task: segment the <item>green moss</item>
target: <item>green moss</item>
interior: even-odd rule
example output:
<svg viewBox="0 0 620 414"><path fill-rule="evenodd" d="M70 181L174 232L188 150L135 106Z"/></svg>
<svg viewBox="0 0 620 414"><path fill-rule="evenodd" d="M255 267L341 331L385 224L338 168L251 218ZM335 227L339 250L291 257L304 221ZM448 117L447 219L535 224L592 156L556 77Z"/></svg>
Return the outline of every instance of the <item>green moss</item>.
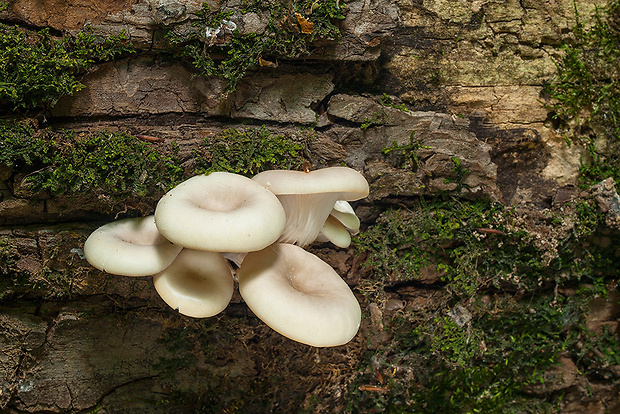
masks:
<svg viewBox="0 0 620 414"><path fill-rule="evenodd" d="M249 176L268 169L289 169L300 170L306 158L305 143L312 138L312 133L301 132L298 140L271 133L265 126L225 130L213 137L206 137L200 147L193 152L194 170L184 172L177 154L178 148L174 145L163 150L126 133L113 133L105 130L89 134L60 133L36 129L28 122L16 122L0 121L0 164L4 164L25 175L24 182L30 196L45 191L54 196L76 196L84 194L122 199L126 197L162 194L190 175L224 171Z"/></svg>
<svg viewBox="0 0 620 414"><path fill-rule="evenodd" d="M371 127L377 125L383 125L389 122L389 116L384 110L380 110L373 113L370 118L365 118L363 122L360 127L363 131Z"/></svg>
<svg viewBox="0 0 620 414"><path fill-rule="evenodd" d="M460 413L483 412L500 413L555 412L563 391L547 392L543 390L554 389L554 382L562 379L554 370L561 356L568 357L575 361L582 375L602 375L601 370L612 376L609 366L618 361L617 346L609 332L595 334L587 330L585 322L586 302L593 296L583 292L572 296L540 295L535 298L509 295L495 296L489 300L472 299L466 305L472 313L470 321L462 325L456 323L457 318L440 304L424 312L407 311L396 316L390 321L392 337L391 341L383 341L379 348L367 354L359 377L353 382L349 397L355 404L349 408L348 412L366 412L373 409L381 412L398 413ZM365 392L361 384L377 383L377 372L382 373L384 392L379 395L375 392Z"/></svg>
<svg viewBox="0 0 620 414"><path fill-rule="evenodd" d="M587 151L589 156L589 160L582 160L580 167L580 187L587 188L609 177L613 177L616 183L617 189L620 178L620 143L612 143L613 150L600 152L594 143L587 144Z"/></svg>
<svg viewBox="0 0 620 414"><path fill-rule="evenodd" d="M392 162L400 168L409 169L415 171L420 167L420 161L418 151L421 149L427 149L431 147L422 145L420 140L415 140L415 131L412 131L410 135L409 144L400 145L395 141L393 141L392 146L388 147L382 149L382 153L387 156L397 158Z"/></svg>
<svg viewBox="0 0 620 414"><path fill-rule="evenodd" d="M132 52L132 48L127 45L125 33L107 38L96 37L90 29L80 32L75 37L65 36L59 39L53 37L47 29L36 32L30 31L0 23L0 103L14 109L28 109L43 105L54 105L62 96L70 95L84 87L79 80L79 76L84 73L89 66L95 63L110 60L121 54Z"/></svg>
<svg viewBox="0 0 620 414"><path fill-rule="evenodd" d="M12 295L16 284L22 273L16 268L16 263L19 258L19 254L9 237L0 237L0 301Z"/></svg>
<svg viewBox="0 0 620 414"><path fill-rule="evenodd" d="M80 136L69 133L56 143L49 168L30 177L34 190L47 190L54 194L77 194L81 192L96 191L112 196L133 195L143 196L147 194L163 193L181 181L182 171L174 158L161 154L149 144L127 134L102 131L92 135Z"/></svg>
<svg viewBox="0 0 620 414"><path fill-rule="evenodd" d="M231 129L223 131L214 137L205 138L203 147L194 152L197 159L197 173L208 173L218 171L224 171L248 176L252 176L262 171L272 169L287 169L300 170L304 160L305 152L303 142L298 142L281 135L274 135L263 126L259 128Z"/></svg>
<svg viewBox="0 0 620 414"><path fill-rule="evenodd" d="M17 122L8 122L0 120L0 163L10 167L21 168L25 166L30 166L48 161L50 157L51 144L49 134L41 133L35 129L29 121Z"/></svg>
<svg viewBox="0 0 620 414"><path fill-rule="evenodd" d="M597 243L598 233L604 225L604 216L592 200L581 200L575 207L574 227L546 251L525 229L523 218L501 204L484 201L470 202L448 198L429 201L421 200L410 209L390 209L381 214L375 224L357 238L356 243L361 252L368 252L367 265L373 269L373 280L387 285L405 282L415 282L429 277L439 279L456 296L469 295L491 288L525 291L558 283L582 282L602 286L617 273L614 264L620 252L606 244ZM610 246L615 246L618 235L608 235Z"/></svg>
<svg viewBox="0 0 620 414"><path fill-rule="evenodd" d="M392 97L384 93L378 100L379 103L387 107L389 107L400 110L401 111L408 111L408 109L406 105L402 103L400 104L395 104Z"/></svg>
<svg viewBox="0 0 620 414"><path fill-rule="evenodd" d="M166 36L176 53L191 60L194 66L201 75L219 77L227 82L229 91L234 90L237 84L250 69L269 63L273 64L278 59L293 59L311 54L315 40L337 40L340 36L340 32L334 21L344 19L345 5L335 0L320 1L298 0L291 2L291 10L285 2L277 0L267 1L245 1L242 10L228 9L224 1L217 10L211 10L205 2L201 11L196 14L197 20L194 24L195 29L189 33L178 33L171 29ZM264 33L251 33L241 34L234 26L227 23L231 18L251 12L268 16L268 23ZM224 43L217 40L215 33L217 29L229 32Z"/></svg>
<svg viewBox="0 0 620 414"><path fill-rule="evenodd" d="M416 297L416 290L435 292L431 301L421 309L405 308L384 319L385 338L365 355L359 374L349 390L350 412L378 411L395 413L554 412L564 391L547 392L558 379L554 372L561 357L570 357L585 378L614 377L611 367L619 362L617 339L608 329L592 333L585 324L590 300L604 295L617 278L620 235L604 229L604 216L593 200L585 199L564 207L565 219L532 217L497 204L483 201L468 202L447 198L384 211L375 223L358 237L357 246L365 255L370 275L357 286L367 300L379 304L386 300L387 292L400 292L403 287L412 286L406 295ZM550 228L573 223L563 231L543 242L521 228L546 226ZM365 385L375 383L382 372L382 391L365 391ZM426 284L429 276L435 281L432 285ZM375 289L364 289L372 283Z"/></svg>
<svg viewBox="0 0 620 414"><path fill-rule="evenodd" d="M74 195L87 192L114 197L163 193L181 181L183 172L174 156L160 154L151 144L143 142L128 134L102 131L92 134L76 135L72 133L55 134L48 130L36 130L27 123L5 122L0 120L0 163L19 169L23 172L30 171L27 175L26 181L31 192L47 191L53 195Z"/></svg>
<svg viewBox="0 0 620 414"><path fill-rule="evenodd" d="M566 130L567 141L584 142L590 155L590 160L584 160L581 170L583 186L587 186L613 176L618 184L620 180L620 154L620 1L612 0L603 8L596 10L589 28L577 14L577 23L573 30L574 40L562 47L564 55L557 63L558 73L557 78L546 88L550 95L557 103L552 106L556 118Z"/></svg>
<svg viewBox="0 0 620 414"><path fill-rule="evenodd" d="M368 265L372 266L374 277L387 284L420 280L423 275L437 275L456 294L472 294L481 289L506 284L521 287L539 283L538 272L541 266L539 259L541 254L525 232L510 230L511 211L503 206L484 201L474 202L464 202L449 199L428 201L421 200L412 210L396 209L385 211L377 220L376 224L360 235L356 242L359 249L368 252Z"/></svg>

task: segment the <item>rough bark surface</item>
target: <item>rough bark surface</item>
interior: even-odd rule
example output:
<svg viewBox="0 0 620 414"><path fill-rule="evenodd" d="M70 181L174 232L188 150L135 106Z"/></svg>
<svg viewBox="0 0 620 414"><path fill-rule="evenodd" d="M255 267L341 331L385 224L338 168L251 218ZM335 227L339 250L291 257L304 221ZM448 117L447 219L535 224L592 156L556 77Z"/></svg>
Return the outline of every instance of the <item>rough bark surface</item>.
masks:
<svg viewBox="0 0 620 414"><path fill-rule="evenodd" d="M188 164L201 139L233 127L266 124L274 132L296 137L301 128L315 128L316 138L308 143L311 162L318 167L344 164L363 172L370 184L370 196L355 206L365 229L378 217L372 203L397 205L419 196L431 197L458 190L464 199L486 198L530 211L558 208L581 195L575 186L583 148L568 146L549 124L542 89L556 71L554 60L575 18L573 0L482 0L352 0L346 2L346 19L339 23L343 37L305 59L279 62L278 67L260 67L241 81L233 93L225 93L224 81L194 75L189 64L158 54L163 27L190 25L192 14L202 6L199 0L14 0L0 15L0 20L27 27L50 28L59 33L74 32L88 24L104 35L126 31L138 54L96 66L81 79L87 88L59 101L44 120L56 130L93 131L124 131L162 138L165 145L178 144L180 158ZM237 291L225 313L203 322L178 315L160 300L149 278L111 276L91 268L83 258L83 241L96 227L118 216L151 214L161 193L119 203L90 193L71 198L30 195L22 186L25 173L0 166L0 235L11 240L17 256L11 270L24 285L13 288L19 299L5 302L0 295L0 412L16 413L327 412L351 409L351 385L365 351L375 349L390 337L390 318L405 307L414 312L446 299L437 274L423 274L420 286L394 286L381 303L369 302L357 291L364 313L360 334L344 347L319 349L295 343L270 330L248 310ZM543 385L526 390L534 396L566 392L562 412L605 413L618 408L618 365L613 379L586 383L571 358L563 357ZM318 244L311 250L325 260L355 289L369 270L360 266L360 256L354 247L342 251ZM619 311L616 296L593 303L588 322L593 330L606 326L617 329ZM613 184L600 186L599 199L610 228L619 230L620 212ZM408 144L413 136L420 145L417 164L404 166L396 156L383 153L385 147ZM262 33L266 17L255 14L237 18L236 25L244 33ZM393 377L414 378L408 367L394 364ZM592 0L575 4L585 16L601 1ZM379 102L385 93L407 109ZM460 160L465 176L456 177L454 158ZM244 3L229 1L232 10Z"/></svg>

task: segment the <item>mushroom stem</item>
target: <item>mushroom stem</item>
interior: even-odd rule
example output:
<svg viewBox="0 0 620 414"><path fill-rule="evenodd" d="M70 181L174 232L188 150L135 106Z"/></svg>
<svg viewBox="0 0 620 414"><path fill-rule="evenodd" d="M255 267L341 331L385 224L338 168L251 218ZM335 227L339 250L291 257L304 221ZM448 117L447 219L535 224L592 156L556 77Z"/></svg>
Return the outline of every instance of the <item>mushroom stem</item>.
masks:
<svg viewBox="0 0 620 414"><path fill-rule="evenodd" d="M285 228L278 241L284 243L295 243L301 247L307 246L315 240L320 232L335 204L338 199L339 193L318 193L316 194L285 194L277 196L283 207L286 214L286 223Z"/></svg>

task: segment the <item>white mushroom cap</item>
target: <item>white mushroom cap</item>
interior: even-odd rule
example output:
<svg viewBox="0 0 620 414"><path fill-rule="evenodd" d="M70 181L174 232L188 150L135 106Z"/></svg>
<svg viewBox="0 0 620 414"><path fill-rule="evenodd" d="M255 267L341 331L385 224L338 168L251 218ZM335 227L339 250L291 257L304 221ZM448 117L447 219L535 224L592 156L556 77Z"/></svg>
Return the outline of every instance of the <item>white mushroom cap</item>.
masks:
<svg viewBox="0 0 620 414"><path fill-rule="evenodd" d="M317 241L325 241L323 237L338 247L345 248L349 247L351 240L351 236L349 232L345 226L339 221L331 215L330 215L326 221L318 237L317 236Z"/></svg>
<svg viewBox="0 0 620 414"><path fill-rule="evenodd" d="M240 175L223 172L216 172L209 175L201 175L190 178L165 194L159 202L155 212L155 221L160 232L174 243L190 249L224 252L244 252L260 250L277 240L284 228L286 217L282 206L275 195L256 182Z"/></svg>
<svg viewBox="0 0 620 414"><path fill-rule="evenodd" d="M216 315L225 309L232 297L234 287L231 268L221 254L214 252L183 249L171 265L163 271L153 277L153 282L158 293L168 305L183 315L200 318Z"/></svg>
<svg viewBox="0 0 620 414"><path fill-rule="evenodd" d="M260 319L277 332L289 338L302 343L318 347L337 346L349 342L356 334L360 326L361 314L359 303L348 286L329 265L314 255L297 246L289 244L275 244L260 251L248 254L237 272L240 293L249 307Z"/></svg>
<svg viewBox="0 0 620 414"><path fill-rule="evenodd" d="M339 247L345 248L349 246L351 242L351 233L357 233L360 226L360 221L350 204L346 201L342 200L337 200L335 205L315 241L322 242L330 241L335 245Z"/></svg>
<svg viewBox="0 0 620 414"><path fill-rule="evenodd" d="M354 201L368 196L369 190L368 183L360 173L353 169L346 167L330 167L307 172L288 170L271 170L262 172L254 176L252 179L260 183L277 195L296 194L337 193L342 196L338 200Z"/></svg>
<svg viewBox="0 0 620 414"><path fill-rule="evenodd" d="M143 276L152 275L161 271L170 265L181 250L182 246L175 246L162 236L155 225L154 216L150 216L142 218L134 218L115 221L107 224L94 231L87 239L84 246L84 253L87 260L94 267L111 274L129 276Z"/></svg>
<svg viewBox="0 0 620 414"><path fill-rule="evenodd" d="M360 173L350 168L344 167L331 167L306 173L306 172L282 170L273 170L262 172L251 178L260 183L277 195L286 213L286 226L278 241L288 243L295 243L301 246L307 245L316 239L327 218L338 200L354 201L366 197L369 192L368 183Z"/></svg>
<svg viewBox="0 0 620 414"><path fill-rule="evenodd" d="M352 207L347 201L342 200L338 200L335 204L330 214L330 215L334 217L350 230L353 232L358 232L360 225L360 221Z"/></svg>

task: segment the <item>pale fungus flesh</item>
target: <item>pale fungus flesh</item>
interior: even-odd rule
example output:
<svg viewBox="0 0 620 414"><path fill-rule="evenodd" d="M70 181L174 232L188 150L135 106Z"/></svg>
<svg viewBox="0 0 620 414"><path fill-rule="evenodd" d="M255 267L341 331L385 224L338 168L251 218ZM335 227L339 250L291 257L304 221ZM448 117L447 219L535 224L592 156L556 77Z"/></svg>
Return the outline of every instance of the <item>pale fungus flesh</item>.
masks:
<svg viewBox="0 0 620 414"><path fill-rule="evenodd" d="M262 172L251 178L271 191L278 197L286 213L286 225L278 241L285 243L293 243L303 247L314 241L319 234L323 226L338 200L353 201L366 197L370 191L367 181L359 172L347 167L330 167L309 172L281 170L273 170Z"/></svg>
<svg viewBox="0 0 620 414"><path fill-rule="evenodd" d="M355 336L360 326L361 314L359 303L349 287L331 267L316 256L293 244L276 243L260 251L248 254L237 272L240 293L246 303L256 316L277 332L298 342L317 347L328 347L346 344Z"/></svg>
<svg viewBox="0 0 620 414"><path fill-rule="evenodd" d="M226 308L232 297L234 286L231 268L220 253L187 249L183 249L170 266L153 277L155 288L162 299L172 308L184 315L197 318L203 318L216 315Z"/></svg>
<svg viewBox="0 0 620 414"><path fill-rule="evenodd" d="M88 262L95 268L111 274L127 276L148 276L160 272L170 265L181 250L182 246L175 246L161 235L155 225L154 216L149 216L142 218L132 218L115 221L100 227L89 236L84 245L84 255Z"/></svg>
<svg viewBox="0 0 620 414"><path fill-rule="evenodd" d="M316 241L324 241L323 238L327 241L329 241L336 246L342 248L347 248L351 243L351 235L346 227L338 220L331 215L327 219Z"/></svg>
<svg viewBox="0 0 620 414"><path fill-rule="evenodd" d="M285 214L282 206L276 197L262 186L247 178L236 174L221 172L216 172L208 175L195 176L187 180L165 194L159 202L155 211L155 222L160 232L174 243L190 249L221 252L238 253L259 250L276 241L281 234L285 224Z"/></svg>

